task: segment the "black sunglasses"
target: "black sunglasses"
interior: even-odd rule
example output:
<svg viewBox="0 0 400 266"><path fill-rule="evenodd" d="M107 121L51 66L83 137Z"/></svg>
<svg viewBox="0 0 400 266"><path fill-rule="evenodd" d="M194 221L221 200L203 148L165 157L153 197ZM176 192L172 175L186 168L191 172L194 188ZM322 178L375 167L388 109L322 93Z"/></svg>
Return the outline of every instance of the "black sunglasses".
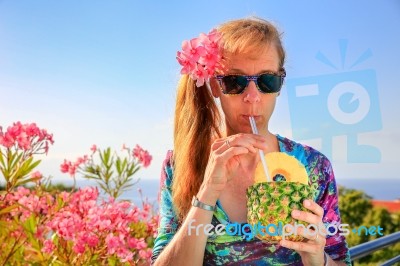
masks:
<svg viewBox="0 0 400 266"><path fill-rule="evenodd" d="M264 73L257 75L241 75L237 74L225 75L216 75L215 77L219 83L223 93L232 95L239 94L243 93L249 84L250 81L254 81L259 91L263 93L275 93L279 92L282 86L284 79L286 75L285 69L281 69L280 74L277 74L272 72Z"/></svg>

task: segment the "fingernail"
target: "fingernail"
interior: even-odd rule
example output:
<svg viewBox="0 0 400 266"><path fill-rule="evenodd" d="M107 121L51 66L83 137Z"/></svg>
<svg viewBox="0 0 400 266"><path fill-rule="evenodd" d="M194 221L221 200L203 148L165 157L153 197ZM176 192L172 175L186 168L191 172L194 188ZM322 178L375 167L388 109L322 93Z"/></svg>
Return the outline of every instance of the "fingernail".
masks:
<svg viewBox="0 0 400 266"><path fill-rule="evenodd" d="M298 215L299 217L300 212L297 210L293 210L292 213L292 215L297 217Z"/></svg>
<svg viewBox="0 0 400 266"><path fill-rule="evenodd" d="M309 207L310 205L310 201L309 200L305 200L304 202L304 206Z"/></svg>

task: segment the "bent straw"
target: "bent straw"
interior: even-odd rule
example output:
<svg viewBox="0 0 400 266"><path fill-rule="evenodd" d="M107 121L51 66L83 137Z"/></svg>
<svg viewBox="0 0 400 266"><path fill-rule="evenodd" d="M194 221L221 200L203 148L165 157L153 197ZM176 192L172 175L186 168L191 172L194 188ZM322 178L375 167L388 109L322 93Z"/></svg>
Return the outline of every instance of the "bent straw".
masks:
<svg viewBox="0 0 400 266"><path fill-rule="evenodd" d="M270 179L268 168L265 160L264 153L263 151L259 149L258 151L259 151L260 158L262 163L265 174L267 178L267 182L271 182L271 177ZM253 134L259 134L258 131L254 118L255 117L250 116L249 119Z"/></svg>

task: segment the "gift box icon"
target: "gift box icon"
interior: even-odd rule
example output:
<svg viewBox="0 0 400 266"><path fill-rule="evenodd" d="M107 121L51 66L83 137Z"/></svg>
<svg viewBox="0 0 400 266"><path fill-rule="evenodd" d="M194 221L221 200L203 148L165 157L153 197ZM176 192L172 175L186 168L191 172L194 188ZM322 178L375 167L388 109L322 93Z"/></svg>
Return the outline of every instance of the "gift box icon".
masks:
<svg viewBox="0 0 400 266"><path fill-rule="evenodd" d="M347 135L347 159L349 163L376 163L381 161L381 154L379 149L370 145L361 145L357 143L358 134L363 133L377 131L382 129L382 122L379 103L376 74L375 70L369 69L366 70L343 72L325 75L287 79L286 86L288 95L289 107L293 137L300 140L315 139L322 139L322 151L329 159L332 154L332 139L334 136Z"/></svg>

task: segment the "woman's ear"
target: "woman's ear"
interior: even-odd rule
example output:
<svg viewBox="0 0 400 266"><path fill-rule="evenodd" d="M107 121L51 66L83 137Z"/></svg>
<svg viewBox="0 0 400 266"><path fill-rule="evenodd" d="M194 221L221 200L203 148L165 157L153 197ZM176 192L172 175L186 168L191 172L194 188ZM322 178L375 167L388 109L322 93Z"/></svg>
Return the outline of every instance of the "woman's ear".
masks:
<svg viewBox="0 0 400 266"><path fill-rule="evenodd" d="M219 98L220 97L221 89L220 91L220 86L218 82L215 78L211 78L210 81L210 85L212 94L215 98Z"/></svg>

